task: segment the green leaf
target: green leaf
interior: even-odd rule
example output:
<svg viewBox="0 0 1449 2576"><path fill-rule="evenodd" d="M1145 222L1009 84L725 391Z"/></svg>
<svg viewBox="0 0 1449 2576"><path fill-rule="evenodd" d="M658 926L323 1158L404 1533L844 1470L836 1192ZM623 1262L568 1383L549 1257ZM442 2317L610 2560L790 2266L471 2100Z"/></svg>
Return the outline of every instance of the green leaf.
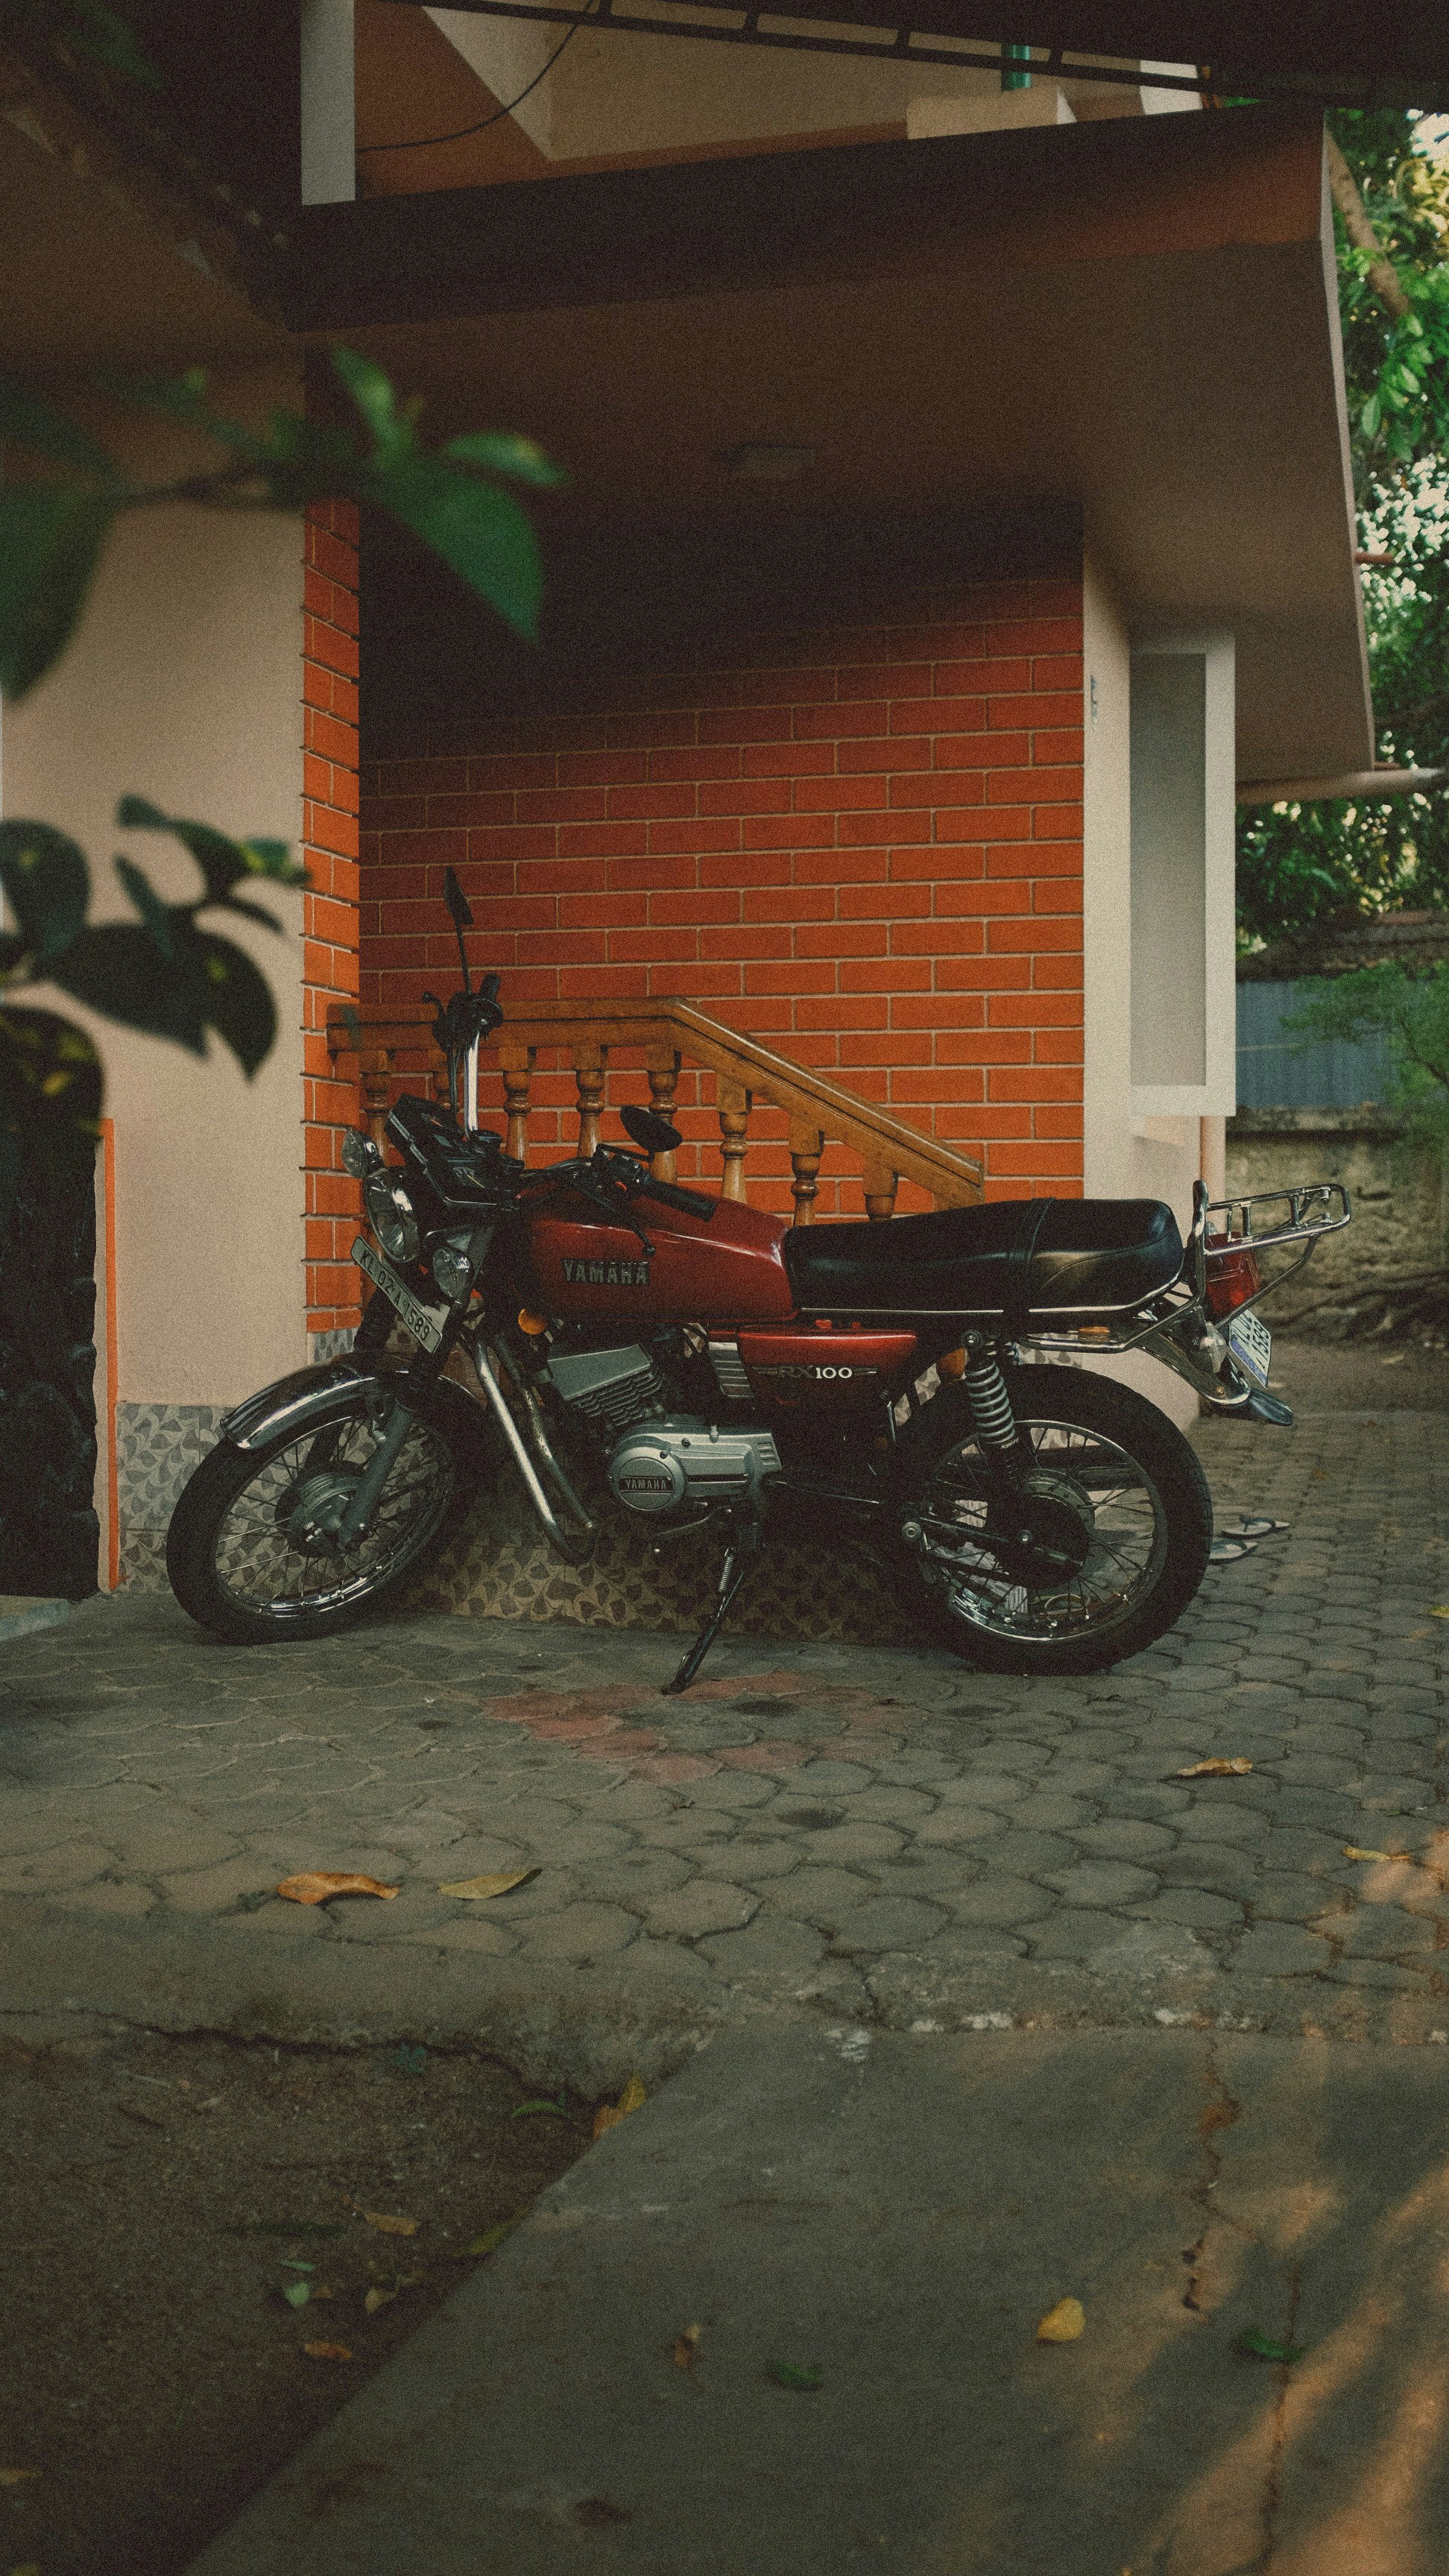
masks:
<svg viewBox="0 0 1449 2576"><path fill-rule="evenodd" d="M13 1176L18 1142L23 1138L27 1163L44 1175L83 1179L93 1168L103 1095L103 1074L95 1049L85 1032L53 1012L16 1007L0 1004L0 1150L0 1158Z"/></svg>
<svg viewBox="0 0 1449 2576"><path fill-rule="evenodd" d="M339 344L332 351L333 368L372 434L379 456L413 452L414 442L411 418L398 414L393 387L386 373L377 364Z"/></svg>
<svg viewBox="0 0 1449 2576"><path fill-rule="evenodd" d="M125 857L117 857L114 863L116 871L150 935L163 956L170 959L175 953L172 909L159 898L142 871Z"/></svg>
<svg viewBox="0 0 1449 2576"><path fill-rule="evenodd" d="M466 2258L482 2258L495 2251L519 2223L524 2211L518 2216L501 2221L473 2238L463 2251Z"/></svg>
<svg viewBox="0 0 1449 2576"><path fill-rule="evenodd" d="M116 810L117 824L124 828L166 831L178 838L201 868L212 901L226 901L236 883L248 876L261 876L293 888L306 883L306 871L292 862L286 843L257 837L237 842L210 825L167 815L144 797L129 793L121 798ZM273 926L270 915L259 915Z"/></svg>
<svg viewBox="0 0 1449 2576"><path fill-rule="evenodd" d="M84 929L52 970L52 979L77 1000L122 1025L175 1042L201 1057L206 1054L205 996L190 958L164 958L148 931L139 925L107 922Z"/></svg>
<svg viewBox="0 0 1449 2576"><path fill-rule="evenodd" d="M312 2296L311 2283L302 2279L282 2285L282 2298L294 2309L299 2309L308 2304Z"/></svg>
<svg viewBox="0 0 1449 2576"><path fill-rule="evenodd" d="M0 373L0 444L11 442L48 461L111 482L118 480L116 465L108 452L29 384Z"/></svg>
<svg viewBox="0 0 1449 2576"><path fill-rule="evenodd" d="M191 934L203 981L206 1021L229 1046L250 1080L270 1051L276 1036L276 1008L267 982L250 958L232 943L206 933Z"/></svg>
<svg viewBox="0 0 1449 2576"><path fill-rule="evenodd" d="M55 958L70 945L84 925L91 883L86 859L77 844L51 825L19 819L0 823L0 883L26 945L40 962Z"/></svg>
<svg viewBox="0 0 1449 2576"><path fill-rule="evenodd" d="M486 469L543 488L557 487L567 479L533 440L518 434L479 432L462 434L448 441L439 452L444 458L466 465Z"/></svg>
<svg viewBox="0 0 1449 2576"><path fill-rule="evenodd" d="M60 656L73 633L96 570L100 554L121 496L42 484L0 487L0 687L13 701L23 698Z"/></svg>
<svg viewBox="0 0 1449 2576"><path fill-rule="evenodd" d="M65 0L66 11L72 22L64 31L69 46L134 82L155 92L163 91L166 83L159 69L141 49L129 25L100 0Z"/></svg>
<svg viewBox="0 0 1449 2576"><path fill-rule="evenodd" d="M824 2373L819 2365L799 2365L781 2360L773 2360L770 2365L770 2374L777 2384L783 2387L801 2391L816 2391L823 2385Z"/></svg>
<svg viewBox="0 0 1449 2576"><path fill-rule="evenodd" d="M383 508L432 548L463 580L526 638L535 639L542 575L535 534L525 511L508 496L476 481L465 470L442 457L411 454L379 462L365 482L363 497Z"/></svg>
<svg viewBox="0 0 1449 2576"><path fill-rule="evenodd" d="M556 2101L544 2099L533 2099L516 2106L510 2116L515 2120L536 2116L550 2116L565 2119L570 2117L566 2101L562 2099Z"/></svg>
<svg viewBox="0 0 1449 2576"><path fill-rule="evenodd" d="M233 944L194 928L184 907L170 908L174 955L164 956L148 928L109 922L84 929L51 968L52 979L74 998L122 1024L167 1039L202 1057L207 1053L207 1031L214 1030L236 1055L249 1079L268 1054L276 1034L276 1009L264 978L246 955Z"/></svg>
<svg viewBox="0 0 1449 2576"><path fill-rule="evenodd" d="M1274 2341L1264 2336L1256 2329L1247 2329L1237 2337L1234 2348L1241 2356L1282 2364L1295 2363L1303 2358L1307 2348Z"/></svg>

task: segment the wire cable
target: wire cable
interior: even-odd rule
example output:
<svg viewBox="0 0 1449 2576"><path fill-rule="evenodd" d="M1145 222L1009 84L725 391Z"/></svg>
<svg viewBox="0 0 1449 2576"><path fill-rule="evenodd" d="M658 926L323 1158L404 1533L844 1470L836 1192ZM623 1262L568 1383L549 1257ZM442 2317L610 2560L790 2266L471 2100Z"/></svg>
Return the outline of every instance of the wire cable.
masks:
<svg viewBox="0 0 1449 2576"><path fill-rule="evenodd" d="M586 21L595 0L588 0L588 6L535 76L513 100L478 122L444 135L382 145L358 147L357 157L425 149L469 137L482 132L513 113L550 72Z"/></svg>

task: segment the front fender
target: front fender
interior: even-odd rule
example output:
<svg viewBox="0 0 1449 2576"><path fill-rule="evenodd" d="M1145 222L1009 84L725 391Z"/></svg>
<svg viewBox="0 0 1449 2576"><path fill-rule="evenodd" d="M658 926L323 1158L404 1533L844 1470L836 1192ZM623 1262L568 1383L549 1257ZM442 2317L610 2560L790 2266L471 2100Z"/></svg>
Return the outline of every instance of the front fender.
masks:
<svg viewBox="0 0 1449 2576"><path fill-rule="evenodd" d="M276 1438L321 1425L355 1406L359 1390L368 1386L407 1398L409 1373L406 1362L381 1356L371 1361L346 1355L290 1373L246 1399L223 1419L219 1437L246 1452L269 1446ZM443 1377L430 1388L422 1409L441 1423L457 1446L486 1443L489 1421L481 1406L455 1381Z"/></svg>

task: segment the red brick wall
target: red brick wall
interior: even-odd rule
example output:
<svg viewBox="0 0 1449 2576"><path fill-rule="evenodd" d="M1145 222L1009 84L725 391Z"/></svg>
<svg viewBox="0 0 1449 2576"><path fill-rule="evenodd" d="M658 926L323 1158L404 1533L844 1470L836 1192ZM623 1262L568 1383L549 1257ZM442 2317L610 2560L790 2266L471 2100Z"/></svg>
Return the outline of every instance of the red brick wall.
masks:
<svg viewBox="0 0 1449 2576"><path fill-rule="evenodd" d="M304 1157L307 1323L310 1334L355 1324L359 1311L355 1273L347 1257L360 1207L358 1190L340 1168L341 1131L358 1118L355 1088L335 1081L323 1033L329 1013L357 997L359 928L358 805L358 517L352 504L332 501L309 508L305 524L303 687L304 748L303 857L312 881L304 899Z"/></svg>
<svg viewBox="0 0 1449 2576"><path fill-rule="evenodd" d="M985 1159L991 1196L1081 1192L1082 595L1078 578L1020 577L966 586L892 611L889 622L769 636L712 668L597 689L568 711L492 724L402 727L370 748L363 774L362 1010L413 1008L426 984L446 992L456 972L440 879L452 862L474 907L476 953L502 971L504 1006L579 995L681 994ZM753 1199L784 1209L790 1203L783 1121L757 1110L746 1169ZM681 1122L692 1149L680 1166L718 1179L718 1132L711 1091L681 1090ZM571 1141L570 1078L540 1074L534 1135L544 1149ZM827 1147L816 1213L861 1211L847 1156ZM648 1096L618 1067L613 1096Z"/></svg>

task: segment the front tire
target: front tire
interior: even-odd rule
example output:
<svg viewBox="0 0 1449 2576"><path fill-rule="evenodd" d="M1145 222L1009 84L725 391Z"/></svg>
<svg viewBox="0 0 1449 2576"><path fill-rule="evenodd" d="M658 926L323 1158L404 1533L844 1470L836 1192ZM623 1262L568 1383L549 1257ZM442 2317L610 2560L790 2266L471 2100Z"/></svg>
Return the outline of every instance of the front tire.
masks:
<svg viewBox="0 0 1449 2576"><path fill-rule="evenodd" d="M326 1512L358 1482L376 1441L365 1391L346 1410L249 1450L224 1441L203 1460L181 1494L167 1533L167 1570L174 1596L197 1622L230 1642L248 1644L316 1639L346 1628L399 1592L440 1549L469 1507L477 1447L442 1410L416 1415L384 1485L367 1537L344 1552L328 1546Z"/></svg>
<svg viewBox="0 0 1449 2576"><path fill-rule="evenodd" d="M1036 1363L1002 1370L1022 1441L1030 1447L1022 1521L1035 1524L1038 1544L1015 1545L1002 1523L966 1394L960 1385L945 1386L906 1430L896 1450L895 1527L902 1533L895 1562L903 1594L954 1650L984 1669L1028 1675L1069 1675L1105 1669L1147 1648L1173 1624L1200 1587L1212 1539L1212 1504L1201 1465L1175 1426L1144 1398L1106 1378L1071 1368Z"/></svg>

